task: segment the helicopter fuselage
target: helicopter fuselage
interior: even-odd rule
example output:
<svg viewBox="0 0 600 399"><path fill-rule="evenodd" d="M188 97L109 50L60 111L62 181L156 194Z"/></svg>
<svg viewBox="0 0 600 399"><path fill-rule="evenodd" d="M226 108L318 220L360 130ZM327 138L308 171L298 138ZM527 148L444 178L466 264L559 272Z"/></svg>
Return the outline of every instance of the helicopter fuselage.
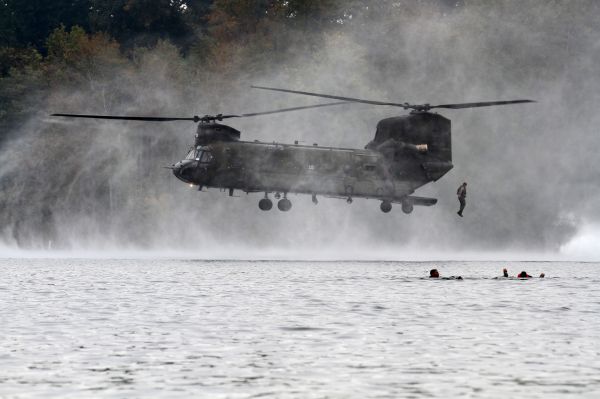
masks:
<svg viewBox="0 0 600 399"><path fill-rule="evenodd" d="M178 179L200 188L211 187L228 190L231 196L236 189L245 192L265 192L265 198L260 206L262 210L270 193L275 193L277 199L282 194L286 202L288 193L312 194L315 204L317 195L330 197L345 198L349 203L355 198L370 198L382 200L382 211L388 212L392 203L401 203L403 211L410 213L415 205L432 205L436 203L435 199L410 196L416 189L439 178L453 167L451 162L441 162L429 152L435 153L436 142L431 149L424 135L411 139L410 143L404 142L402 137L390 137L388 124L406 123L406 118L393 119L380 121L378 137L364 149L325 147L316 145L284 144L275 142L239 141L240 132L228 126L214 123L199 126L195 146L191 148L185 159L173 165L173 173ZM437 146L445 150L445 146Z"/></svg>
<svg viewBox="0 0 600 399"><path fill-rule="evenodd" d="M393 171L385 157L378 151L291 144L237 141L239 142L216 142L206 146L197 146L195 153L190 152L189 158L175 165L174 173L180 180L193 185L241 190L245 192L269 192L313 194L337 197L354 197L387 199L393 202L399 201L429 181L423 170L411 174L411 179L396 179L393 175Z"/></svg>

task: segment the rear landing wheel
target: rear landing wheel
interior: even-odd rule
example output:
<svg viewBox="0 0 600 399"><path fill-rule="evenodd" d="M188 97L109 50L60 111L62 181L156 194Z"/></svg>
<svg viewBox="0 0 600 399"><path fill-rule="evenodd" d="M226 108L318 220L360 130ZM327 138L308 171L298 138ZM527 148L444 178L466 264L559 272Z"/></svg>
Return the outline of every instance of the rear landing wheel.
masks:
<svg viewBox="0 0 600 399"><path fill-rule="evenodd" d="M409 214L413 211L414 207L413 208L413 203L409 201L403 201L402 204L402 210L405 214Z"/></svg>
<svg viewBox="0 0 600 399"><path fill-rule="evenodd" d="M285 212L289 211L291 209L292 205L291 201L286 198L282 198L284 199L279 200L278 205L278 209Z"/></svg>
<svg viewBox="0 0 600 399"><path fill-rule="evenodd" d="M391 202L387 201L382 201L381 205L380 203L380 208L382 212L387 213L391 212L392 206Z"/></svg>
<svg viewBox="0 0 600 399"><path fill-rule="evenodd" d="M264 211L268 211L268 210L272 209L273 204L271 200L267 198L264 198L259 201L259 208Z"/></svg>

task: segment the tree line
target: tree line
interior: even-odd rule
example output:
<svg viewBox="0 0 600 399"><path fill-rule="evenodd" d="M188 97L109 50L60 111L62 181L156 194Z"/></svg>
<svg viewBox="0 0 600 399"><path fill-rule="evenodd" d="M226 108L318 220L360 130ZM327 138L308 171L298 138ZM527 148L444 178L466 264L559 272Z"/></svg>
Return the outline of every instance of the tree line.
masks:
<svg viewBox="0 0 600 399"><path fill-rule="evenodd" d="M77 84L103 67L115 66L124 72L135 65L135 54L144 49L151 49L162 43L168 43L177 49L177 57L207 74L213 72L221 78L274 65L292 56L291 49L303 48L309 53L316 53L323 33L343 29L352 24L363 23L391 12L410 13L410 9L428 4L436 6L456 6L456 0L377 0L145 0L5 0L0 0L0 141L9 135L11 128L31 116L32 107L46 97L53 87Z"/></svg>

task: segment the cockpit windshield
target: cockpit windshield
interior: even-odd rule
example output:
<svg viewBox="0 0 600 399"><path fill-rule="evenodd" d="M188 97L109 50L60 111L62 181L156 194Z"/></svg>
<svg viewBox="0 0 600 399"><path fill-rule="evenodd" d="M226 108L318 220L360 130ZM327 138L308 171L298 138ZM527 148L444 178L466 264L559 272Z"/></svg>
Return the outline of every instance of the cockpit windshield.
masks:
<svg viewBox="0 0 600 399"><path fill-rule="evenodd" d="M210 163L213 159L213 157L210 151L207 151L205 150L200 153L202 154L197 155L197 158L200 158L200 162L203 163Z"/></svg>
<svg viewBox="0 0 600 399"><path fill-rule="evenodd" d="M197 146L196 148L191 148L187 155L186 155L185 159L190 159L198 161L201 163L210 163L213 159L213 157L212 152L201 146Z"/></svg>

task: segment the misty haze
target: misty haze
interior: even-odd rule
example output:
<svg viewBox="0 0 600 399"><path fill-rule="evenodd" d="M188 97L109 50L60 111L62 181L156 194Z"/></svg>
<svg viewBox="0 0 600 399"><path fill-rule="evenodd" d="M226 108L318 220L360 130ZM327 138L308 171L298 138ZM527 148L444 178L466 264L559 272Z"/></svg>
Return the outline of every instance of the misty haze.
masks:
<svg viewBox="0 0 600 399"><path fill-rule="evenodd" d="M595 167L598 118L598 49L595 2L579 2L580 8L564 2L537 2L526 9L509 0L492 5L389 2L373 7L358 4L337 11L339 21L314 25L268 26L279 33L270 38L259 23L255 33L239 42L226 37L216 60L201 59L207 50L191 46L186 54L165 39L148 48L134 47L125 55L105 36L82 39L88 47L79 61L59 48L49 62L63 56L64 70L50 64L51 78L34 71L30 90L24 93L25 118L6 125L0 158L2 190L2 244L8 248L45 249L185 249L201 252L225 246L241 251L262 248L321 251L376 248L386 249L417 248L422 251L523 251L559 253L584 227L597 223L598 174ZM195 125L190 122L155 123L49 119L52 112L178 116L254 112L315 103L315 99L249 89L251 83L397 102L439 103L531 98L538 103L466 110L441 110L452 122L453 169L441 179L418 190L416 194L440 199L432 208L418 208L409 216L397 211L382 215L376 201L357 200L352 204L325 198L315 207L308 196L291 196L295 205L290 213L262 212L255 206L260 194L231 198L214 189L202 193L189 189L164 168L183 158L193 140ZM373 137L378 119L407 113L399 108L349 104L343 106L227 121L242 132L242 140L317 143L321 145L363 148ZM466 219L457 220L455 190L462 181L469 181L469 200ZM40 89L33 84L51 80ZM15 73L13 80L29 78Z"/></svg>

